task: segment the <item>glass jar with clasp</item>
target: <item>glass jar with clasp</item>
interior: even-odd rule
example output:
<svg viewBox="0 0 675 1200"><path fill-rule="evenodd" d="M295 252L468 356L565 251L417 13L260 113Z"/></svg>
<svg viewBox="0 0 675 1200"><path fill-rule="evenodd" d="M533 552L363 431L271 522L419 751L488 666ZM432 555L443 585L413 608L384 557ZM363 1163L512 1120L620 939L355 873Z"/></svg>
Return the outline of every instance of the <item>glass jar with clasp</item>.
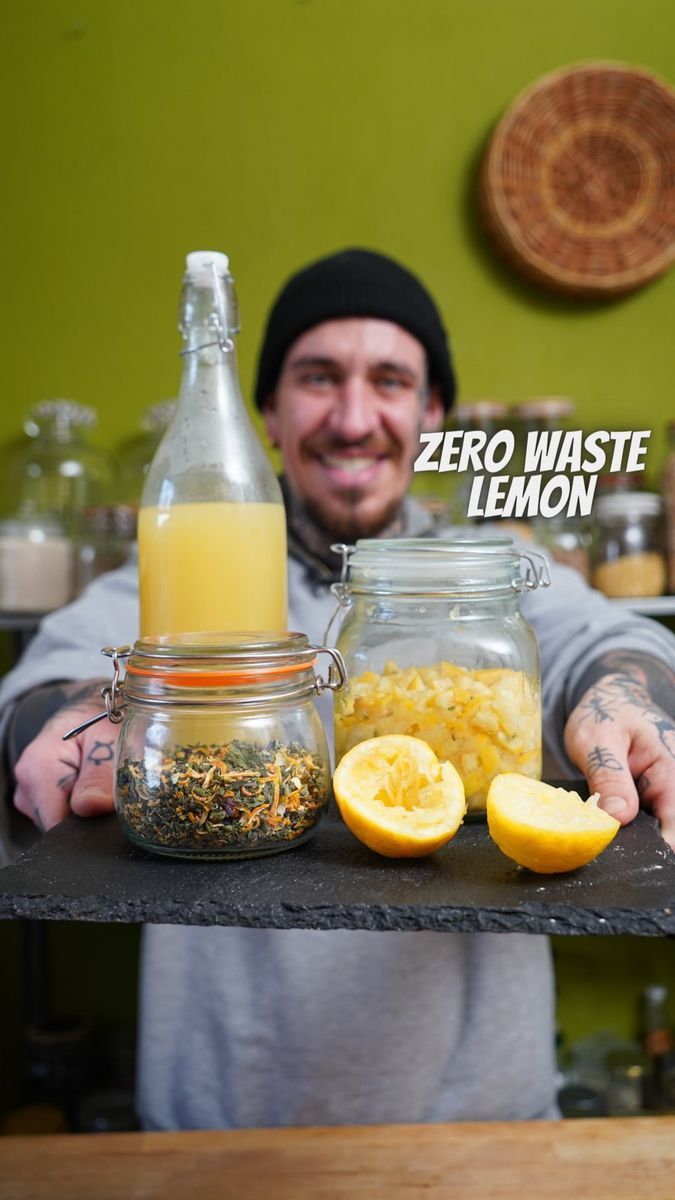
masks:
<svg viewBox="0 0 675 1200"><path fill-rule="evenodd" d="M520 593L550 584L546 560L533 552L521 554L506 537L487 539L379 539L358 541L356 546L334 546L343 556L342 581L334 586L343 619L337 643L347 665L348 683L335 698L335 745L337 762L355 744L371 737L393 733L411 735L426 740L441 760L451 761L463 779L469 814L484 813L488 787L495 774L515 771L538 779L541 771L541 715L539 654L535 633L519 610Z"/></svg>
<svg viewBox="0 0 675 1200"><path fill-rule="evenodd" d="M325 811L330 797L330 769L327 742L313 697L326 689L337 691L346 679L340 652L310 645L305 634L201 634L145 638L128 647L103 649L114 661L113 687L104 690L106 712L66 734L72 737L103 716L121 725L115 760L115 806L126 836L144 849L176 857L231 859L270 854L301 844L310 836ZM327 653L332 660L326 679L315 671L317 654ZM128 659L124 680L119 679L119 662Z"/></svg>

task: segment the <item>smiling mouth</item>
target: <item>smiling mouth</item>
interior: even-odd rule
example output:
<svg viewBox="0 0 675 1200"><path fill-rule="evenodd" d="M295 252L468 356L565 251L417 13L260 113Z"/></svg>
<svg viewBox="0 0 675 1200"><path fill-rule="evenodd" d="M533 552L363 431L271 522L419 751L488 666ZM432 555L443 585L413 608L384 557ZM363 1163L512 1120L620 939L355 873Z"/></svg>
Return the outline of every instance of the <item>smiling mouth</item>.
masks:
<svg viewBox="0 0 675 1200"><path fill-rule="evenodd" d="M318 456L321 465L333 470L356 474L371 469L386 459L386 455L348 456L323 454Z"/></svg>

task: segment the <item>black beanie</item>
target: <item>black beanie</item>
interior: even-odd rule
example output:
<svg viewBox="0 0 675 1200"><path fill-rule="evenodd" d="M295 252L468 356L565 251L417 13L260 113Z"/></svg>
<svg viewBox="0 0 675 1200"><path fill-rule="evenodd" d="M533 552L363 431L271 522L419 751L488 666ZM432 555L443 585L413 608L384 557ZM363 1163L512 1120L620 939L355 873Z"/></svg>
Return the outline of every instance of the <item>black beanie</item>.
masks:
<svg viewBox="0 0 675 1200"><path fill-rule="evenodd" d="M254 396L257 406L262 408L267 397L275 390L285 355L292 344L303 332L327 320L352 317L373 317L392 321L410 332L424 347L427 354L430 384L438 384L445 411L453 405L456 388L447 335L437 308L429 293L415 275L389 257L364 249L348 249L318 260L292 276L283 287L271 309L259 357Z"/></svg>

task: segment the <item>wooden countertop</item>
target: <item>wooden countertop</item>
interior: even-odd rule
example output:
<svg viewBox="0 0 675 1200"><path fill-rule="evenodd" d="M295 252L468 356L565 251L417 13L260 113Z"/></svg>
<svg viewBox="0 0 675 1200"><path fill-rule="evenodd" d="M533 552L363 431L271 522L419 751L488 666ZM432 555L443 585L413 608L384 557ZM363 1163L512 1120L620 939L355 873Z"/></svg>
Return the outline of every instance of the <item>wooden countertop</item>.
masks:
<svg viewBox="0 0 675 1200"><path fill-rule="evenodd" d="M427 1200L578 1200L672 1200L675 1196L675 1117L479 1124L413 1125L168 1133L138 1133L0 1138L0 1196L5 1200L177 1200Z"/></svg>

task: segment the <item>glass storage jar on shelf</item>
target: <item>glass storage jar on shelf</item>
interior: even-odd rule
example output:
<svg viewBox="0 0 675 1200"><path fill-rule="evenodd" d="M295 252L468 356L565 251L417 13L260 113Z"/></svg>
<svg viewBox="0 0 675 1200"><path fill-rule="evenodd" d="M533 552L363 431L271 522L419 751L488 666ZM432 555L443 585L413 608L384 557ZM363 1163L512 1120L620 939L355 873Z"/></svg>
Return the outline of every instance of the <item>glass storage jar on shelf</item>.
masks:
<svg viewBox="0 0 675 1200"><path fill-rule="evenodd" d="M107 715L121 726L115 757L115 802L117 815L128 838L144 849L175 857L229 859L271 854L300 844L310 836L327 807L330 793L330 764L324 729L312 697L326 689L338 690L345 677L339 653L310 645L305 634L203 634L143 638L130 648L104 649L114 662L114 681L106 696ZM327 653L333 661L325 679L314 671L318 653ZM119 682L119 659L129 657L125 677Z"/></svg>
<svg viewBox="0 0 675 1200"><path fill-rule="evenodd" d="M75 590L77 595L98 575L123 565L131 555L136 534L137 510L135 506L119 504L89 506L83 510L78 521L78 531L75 541Z"/></svg>
<svg viewBox="0 0 675 1200"><path fill-rule="evenodd" d="M60 398L41 401L32 407L24 424L25 438L5 448L3 468L10 510L21 514L47 514L58 516L71 534L75 531L80 512L88 505L107 502L112 499L115 488L116 466L113 458L107 451L90 443L89 432L97 425L97 415L94 409L71 400Z"/></svg>
<svg viewBox="0 0 675 1200"><path fill-rule="evenodd" d="M539 517L531 520L530 525L531 534L534 541L548 552L557 561L573 568L589 582L591 573L591 551L592 535L589 522L583 518L558 517L546 518Z"/></svg>
<svg viewBox="0 0 675 1200"><path fill-rule="evenodd" d="M594 506L594 528L592 584L606 595L613 598L650 597L663 595L666 584L666 563L663 533L662 504L659 495L643 492L626 492L602 497Z"/></svg>
<svg viewBox="0 0 675 1200"><path fill-rule="evenodd" d="M448 430L484 433L488 442L499 431L512 428L510 410L506 402L495 398L474 398L457 405L448 417ZM467 512L472 484L475 472L471 470L460 472L445 472L431 478L438 478L447 493L446 505L448 523L453 526L472 525L483 518L467 518Z"/></svg>
<svg viewBox="0 0 675 1200"><path fill-rule="evenodd" d="M73 543L66 534L64 526L57 518L38 514L10 517L0 520L0 613L46 613L68 603L73 598Z"/></svg>
<svg viewBox="0 0 675 1200"><path fill-rule="evenodd" d="M539 779L541 771L541 713L539 657L535 633L520 611L519 593L550 583L546 562L540 555L518 553L509 537L485 539L391 539L360 540L355 547L342 546L343 578L334 588L345 615L337 642L348 671L348 685L335 696L335 745L337 761L355 744L372 737L394 733L415 736L427 741L440 759L453 763L463 780L469 814L483 813L491 779L501 772L517 772Z"/></svg>
<svg viewBox="0 0 675 1200"><path fill-rule="evenodd" d="M118 499L125 505L139 506L147 472L162 438L175 414L177 403L175 399L164 399L150 406L143 412L140 422L140 431L125 439L116 449L116 455L119 465Z"/></svg>

